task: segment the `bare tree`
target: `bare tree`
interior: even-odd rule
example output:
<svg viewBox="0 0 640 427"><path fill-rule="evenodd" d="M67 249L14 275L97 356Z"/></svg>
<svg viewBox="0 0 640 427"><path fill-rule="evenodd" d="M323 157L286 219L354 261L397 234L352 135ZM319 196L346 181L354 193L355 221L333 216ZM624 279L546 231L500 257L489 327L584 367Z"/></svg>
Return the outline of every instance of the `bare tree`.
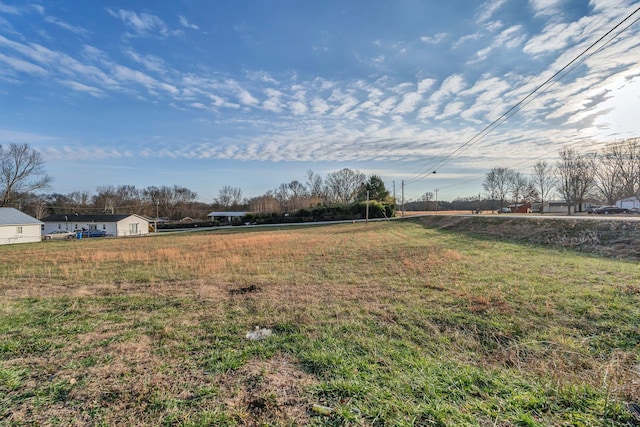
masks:
<svg viewBox="0 0 640 427"><path fill-rule="evenodd" d="M224 209L229 209L235 206L240 206L242 199L242 190L236 187L232 187L228 185L225 185L219 190L218 197L214 199L214 203L220 207Z"/></svg>
<svg viewBox="0 0 640 427"><path fill-rule="evenodd" d="M568 214L571 215L571 207L577 205L580 212L585 197L594 184L594 166L593 159L581 154L570 148L560 151L560 159L557 164L558 180L558 189L564 198L568 205Z"/></svg>
<svg viewBox="0 0 640 427"><path fill-rule="evenodd" d="M597 156L597 162L595 170L596 181L595 186L598 192L608 204L613 204L621 198L631 196L640 196L640 138L635 138L611 144L604 149L604 151Z"/></svg>
<svg viewBox="0 0 640 427"><path fill-rule="evenodd" d="M493 200L499 200L500 204L500 208L504 207L504 203L510 188L510 183L513 179L514 171L508 168L500 167L494 167L485 177L483 184L483 188L488 192Z"/></svg>
<svg viewBox="0 0 640 427"><path fill-rule="evenodd" d="M425 203L425 209L423 210L428 211L429 209L429 203L434 197L434 193L432 192L426 192L420 197L419 201L421 201Z"/></svg>
<svg viewBox="0 0 640 427"><path fill-rule="evenodd" d="M46 188L52 182L52 178L47 175L44 170L44 162L40 153L35 150L30 148L28 144L20 144L10 143L6 150L0 144L0 206L9 206L15 194L32 192Z"/></svg>
<svg viewBox="0 0 640 427"><path fill-rule="evenodd" d="M514 171L511 176L507 184L510 192L513 198L517 210L517 206L520 201L525 199L529 183L525 176L524 176L519 172Z"/></svg>
<svg viewBox="0 0 640 427"><path fill-rule="evenodd" d="M308 169L306 177L307 179L306 184L306 188L309 195L314 198L319 198L324 199L325 195L323 188L323 180L321 176L313 171L314 170Z"/></svg>
<svg viewBox="0 0 640 427"><path fill-rule="evenodd" d="M89 211L91 202L91 194L87 191L76 191L69 194L68 196L71 200L75 206L73 210L78 213L85 213Z"/></svg>
<svg viewBox="0 0 640 427"><path fill-rule="evenodd" d="M540 213L544 213L544 205L548 198L550 198L553 194L557 181L554 175L552 166L542 159L534 165L534 171L531 180L532 184L536 190L540 198Z"/></svg>
<svg viewBox="0 0 640 427"><path fill-rule="evenodd" d="M280 203L278 201L274 196L274 192L270 190L263 195L254 198L249 201L250 206L250 210L255 213L277 213L282 212Z"/></svg>
<svg viewBox="0 0 640 427"><path fill-rule="evenodd" d="M621 166L622 161L621 154L615 146L610 146L597 155L594 172L595 178L594 186L598 194L606 203L610 205L614 204L616 200L620 199L625 192L624 188L626 184Z"/></svg>
<svg viewBox="0 0 640 427"><path fill-rule="evenodd" d="M353 171L347 168L328 174L325 180L325 188L329 203L337 203L342 204L351 203L355 201L359 190L361 186L366 180L366 176L358 171Z"/></svg>
<svg viewBox="0 0 640 427"><path fill-rule="evenodd" d="M290 197L289 202L290 209L299 209L306 206L308 201L309 195L305 186L300 182L295 180L288 183Z"/></svg>
<svg viewBox="0 0 640 427"><path fill-rule="evenodd" d="M115 213L115 209L117 205L117 197L116 190L114 186L100 186L96 188L98 194L93 197L93 203L95 207L100 209L103 213Z"/></svg>

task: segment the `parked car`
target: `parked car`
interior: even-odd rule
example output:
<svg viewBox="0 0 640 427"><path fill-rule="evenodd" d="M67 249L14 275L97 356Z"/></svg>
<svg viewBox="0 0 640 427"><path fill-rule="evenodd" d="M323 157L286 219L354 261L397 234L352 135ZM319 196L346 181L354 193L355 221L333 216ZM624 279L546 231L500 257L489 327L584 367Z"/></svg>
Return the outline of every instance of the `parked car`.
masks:
<svg viewBox="0 0 640 427"><path fill-rule="evenodd" d="M628 209L622 208L615 206L603 206L598 208L593 211L596 214L613 214L628 213Z"/></svg>
<svg viewBox="0 0 640 427"><path fill-rule="evenodd" d="M107 234L105 230L100 230L94 229L96 230L84 230L82 233L82 238L105 237Z"/></svg>
<svg viewBox="0 0 640 427"><path fill-rule="evenodd" d="M587 208L587 213L590 214L594 213L595 210L601 207L602 206L593 205L595 206L589 206L591 207Z"/></svg>
<svg viewBox="0 0 640 427"><path fill-rule="evenodd" d="M502 208L497 212L502 213L511 213L511 209L507 207L504 207Z"/></svg>
<svg viewBox="0 0 640 427"><path fill-rule="evenodd" d="M48 240L61 239L71 240L76 238L76 233L72 231L57 230L50 233L46 234L43 236L44 240Z"/></svg>

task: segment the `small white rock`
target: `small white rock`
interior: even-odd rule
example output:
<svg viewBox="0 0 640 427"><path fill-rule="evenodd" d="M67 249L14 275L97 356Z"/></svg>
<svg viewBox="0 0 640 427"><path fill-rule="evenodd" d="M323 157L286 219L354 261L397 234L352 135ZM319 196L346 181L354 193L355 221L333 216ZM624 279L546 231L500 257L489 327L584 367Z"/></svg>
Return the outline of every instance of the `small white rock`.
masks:
<svg viewBox="0 0 640 427"><path fill-rule="evenodd" d="M262 329L257 326L256 326L254 331L251 331L246 334L246 338L250 340L261 340L266 338L272 335L272 331L271 329L263 328Z"/></svg>

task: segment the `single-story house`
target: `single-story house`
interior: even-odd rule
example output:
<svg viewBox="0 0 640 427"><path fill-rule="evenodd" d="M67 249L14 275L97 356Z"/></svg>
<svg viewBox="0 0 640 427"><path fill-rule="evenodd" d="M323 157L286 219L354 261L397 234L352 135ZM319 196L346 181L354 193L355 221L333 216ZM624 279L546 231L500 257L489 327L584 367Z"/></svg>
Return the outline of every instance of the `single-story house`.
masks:
<svg viewBox="0 0 640 427"><path fill-rule="evenodd" d="M209 217L213 220L232 222L234 218L241 218L247 215L249 212L235 212L229 211L227 212L212 212L207 215Z"/></svg>
<svg viewBox="0 0 640 427"><path fill-rule="evenodd" d="M619 200L616 202L616 206L621 208L628 209L640 209L640 199L636 196L632 196L634 197L630 197Z"/></svg>
<svg viewBox="0 0 640 427"><path fill-rule="evenodd" d="M542 211L544 213L560 213L565 214L568 212L569 206L566 201L545 201ZM571 206L571 213L577 212L575 206Z"/></svg>
<svg viewBox="0 0 640 427"><path fill-rule="evenodd" d="M121 237L126 236L136 236L149 234L149 220L142 216L134 214L53 214L41 219L44 224L44 233L47 234L59 230L71 231L86 230L104 230L108 235Z"/></svg>
<svg viewBox="0 0 640 427"><path fill-rule="evenodd" d="M14 208L0 208L0 244L28 243L33 242L40 242L42 238L42 228L43 222L36 219Z"/></svg>

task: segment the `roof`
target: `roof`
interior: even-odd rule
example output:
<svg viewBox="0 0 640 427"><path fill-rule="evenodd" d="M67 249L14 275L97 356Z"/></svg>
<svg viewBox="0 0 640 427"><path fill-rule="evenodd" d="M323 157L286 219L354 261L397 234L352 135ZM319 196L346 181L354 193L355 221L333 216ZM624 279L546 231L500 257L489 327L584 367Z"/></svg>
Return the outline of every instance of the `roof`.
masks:
<svg viewBox="0 0 640 427"><path fill-rule="evenodd" d="M227 212L212 212L207 215L207 216L212 217L219 217L217 216L224 217L241 217L247 215L247 212L236 212L231 211Z"/></svg>
<svg viewBox="0 0 640 427"><path fill-rule="evenodd" d="M47 222L61 222L65 221L80 222L89 222L112 223L118 222L126 218L133 216L139 216L132 214L77 214L72 213L68 214L53 214L43 218L42 221Z"/></svg>
<svg viewBox="0 0 640 427"><path fill-rule="evenodd" d="M0 208L0 225L22 225L37 224L41 226L42 222L14 208Z"/></svg>

